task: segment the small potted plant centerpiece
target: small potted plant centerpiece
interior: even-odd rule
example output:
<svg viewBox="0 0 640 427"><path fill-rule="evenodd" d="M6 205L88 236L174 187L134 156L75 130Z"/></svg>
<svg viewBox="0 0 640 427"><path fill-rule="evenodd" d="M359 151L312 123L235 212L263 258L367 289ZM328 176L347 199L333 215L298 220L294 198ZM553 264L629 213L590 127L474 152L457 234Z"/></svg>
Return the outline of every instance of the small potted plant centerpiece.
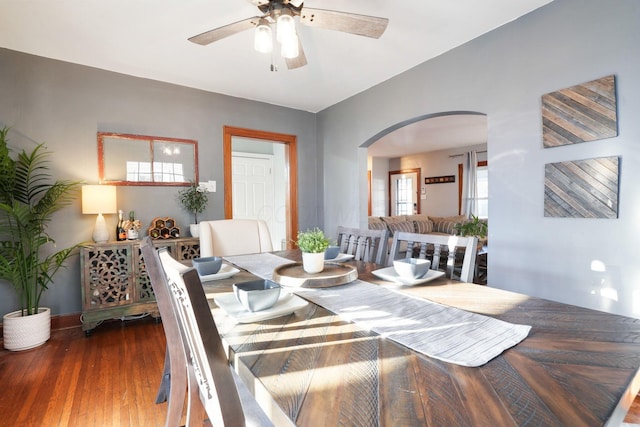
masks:
<svg viewBox="0 0 640 427"><path fill-rule="evenodd" d="M24 350L44 344L50 338L50 308L40 306L40 298L53 279L54 275L75 252L77 245L65 249L55 250L55 243L47 232L47 228L54 214L74 200L79 182L60 180L51 181L47 163L49 154L43 144L39 144L29 153L21 151L15 160L10 157L7 142L8 127L0 128L0 280L8 283L14 287L22 309L3 315L3 345L8 350Z"/></svg>
<svg viewBox="0 0 640 427"><path fill-rule="evenodd" d="M189 187L179 192L179 199L184 209L193 214L194 218L194 223L190 224L190 232L193 237L199 237L199 228L197 215L204 212L208 199L205 188L198 186L196 182L191 182Z"/></svg>
<svg viewBox="0 0 640 427"><path fill-rule="evenodd" d="M311 274L319 273L324 269L325 251L329 245L329 241L325 236L322 230L315 228L314 229L298 233L296 243L298 247L302 252L303 264L304 271Z"/></svg>

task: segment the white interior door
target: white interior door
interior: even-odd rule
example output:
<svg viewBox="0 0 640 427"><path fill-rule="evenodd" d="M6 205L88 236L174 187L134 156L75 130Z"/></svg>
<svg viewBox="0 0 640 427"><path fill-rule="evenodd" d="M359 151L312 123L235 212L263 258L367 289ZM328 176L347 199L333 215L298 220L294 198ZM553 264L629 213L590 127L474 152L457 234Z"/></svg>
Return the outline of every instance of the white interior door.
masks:
<svg viewBox="0 0 640 427"><path fill-rule="evenodd" d="M417 213L418 193L418 174L413 171L408 173L399 173L395 174L391 173L389 176L390 200L390 215L412 215Z"/></svg>
<svg viewBox="0 0 640 427"><path fill-rule="evenodd" d="M247 153L232 153L232 164L233 218L242 219L260 219L265 221L271 230L275 230L273 160L273 156ZM274 248L280 248L279 244L272 241ZM273 239L275 233L271 232Z"/></svg>

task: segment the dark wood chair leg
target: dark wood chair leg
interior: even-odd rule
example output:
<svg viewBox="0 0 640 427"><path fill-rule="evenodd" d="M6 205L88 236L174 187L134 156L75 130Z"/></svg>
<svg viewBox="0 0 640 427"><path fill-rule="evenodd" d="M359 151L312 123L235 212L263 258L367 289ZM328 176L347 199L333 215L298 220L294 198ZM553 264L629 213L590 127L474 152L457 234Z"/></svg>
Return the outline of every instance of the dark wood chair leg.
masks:
<svg viewBox="0 0 640 427"><path fill-rule="evenodd" d="M155 404L165 403L169 397L171 385L170 364L170 358L168 350L165 353L165 358L163 372L161 381L156 398Z"/></svg>

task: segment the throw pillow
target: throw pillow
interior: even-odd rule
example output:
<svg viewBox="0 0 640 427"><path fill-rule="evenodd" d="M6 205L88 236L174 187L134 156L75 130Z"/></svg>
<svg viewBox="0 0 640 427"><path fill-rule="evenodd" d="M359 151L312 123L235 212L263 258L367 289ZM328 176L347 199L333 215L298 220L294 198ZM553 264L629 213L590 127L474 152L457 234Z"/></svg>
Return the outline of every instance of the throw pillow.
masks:
<svg viewBox="0 0 640 427"><path fill-rule="evenodd" d="M415 232L422 234L427 234L432 232L434 227L434 223L430 220L414 220L413 223L414 221Z"/></svg>
<svg viewBox="0 0 640 427"><path fill-rule="evenodd" d="M393 223L399 222L403 222L407 221L407 216L405 215L399 215L395 216L390 216L380 217L382 221L383 221L388 224Z"/></svg>
<svg viewBox="0 0 640 427"><path fill-rule="evenodd" d="M390 232L391 236L393 236L396 231L407 232L415 233L414 222L412 221L404 221L400 222L392 222L388 223L388 228Z"/></svg>
<svg viewBox="0 0 640 427"><path fill-rule="evenodd" d="M451 220L443 220L435 221L433 227L433 231L442 233L451 234L451 235L455 234L455 228L456 224L460 223L460 221L449 221Z"/></svg>
<svg viewBox="0 0 640 427"><path fill-rule="evenodd" d="M374 230L387 230L387 224L381 221L379 222L369 222L368 227L369 229Z"/></svg>
<svg viewBox="0 0 640 427"><path fill-rule="evenodd" d="M406 216L408 221L430 220L430 218L428 215L424 214L416 214L412 215L408 215Z"/></svg>
<svg viewBox="0 0 640 427"><path fill-rule="evenodd" d="M464 215L454 215L456 216L441 217L429 216L429 219L433 221L434 223L438 222L447 221L459 223L463 222L467 220L467 217Z"/></svg>

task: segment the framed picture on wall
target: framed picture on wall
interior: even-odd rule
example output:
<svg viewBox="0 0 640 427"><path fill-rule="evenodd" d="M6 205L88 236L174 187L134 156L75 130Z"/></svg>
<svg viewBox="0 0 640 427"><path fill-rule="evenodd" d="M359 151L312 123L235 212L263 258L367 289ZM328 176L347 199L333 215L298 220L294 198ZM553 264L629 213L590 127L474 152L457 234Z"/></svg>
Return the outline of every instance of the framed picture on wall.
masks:
<svg viewBox="0 0 640 427"><path fill-rule="evenodd" d="M447 183L451 183L455 182L455 175L450 175L448 176L428 177L425 178L425 184L432 184Z"/></svg>

